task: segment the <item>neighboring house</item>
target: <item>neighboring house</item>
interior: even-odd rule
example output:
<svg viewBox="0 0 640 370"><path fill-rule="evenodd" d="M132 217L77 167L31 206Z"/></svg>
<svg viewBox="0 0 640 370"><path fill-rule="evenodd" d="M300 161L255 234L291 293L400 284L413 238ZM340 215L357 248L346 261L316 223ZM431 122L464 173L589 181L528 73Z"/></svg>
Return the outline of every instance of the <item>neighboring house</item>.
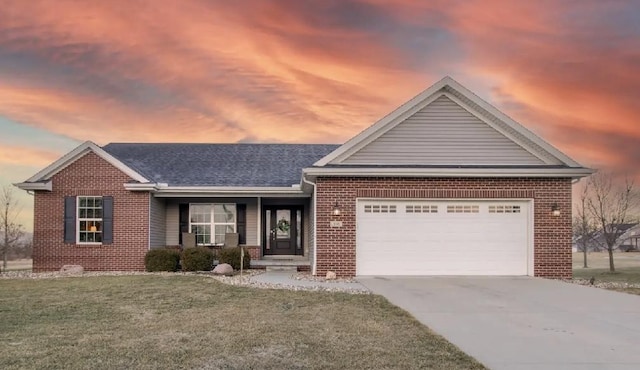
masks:
<svg viewBox="0 0 640 370"><path fill-rule="evenodd" d="M181 244L181 232L195 232L200 245L220 245L228 232L236 232L251 254L253 265L292 263L320 275L332 270L340 276L371 275L526 275L559 278L571 277L571 182L592 173L447 76L342 145L266 144L161 144L117 143L100 147L88 141L17 186L35 194L34 247L34 271L58 270L63 264L82 264L86 270L143 270L146 250Z"/></svg>
<svg viewBox="0 0 640 370"><path fill-rule="evenodd" d="M617 224L621 234L613 249L617 251L625 252L630 251L638 251L640 246L640 223L627 223L623 224ZM607 250L607 244L602 230L599 230L587 241L586 246L588 252L593 251L598 252ZM581 242L582 236L578 236L580 237L574 238L572 248L574 252L583 251L583 243Z"/></svg>

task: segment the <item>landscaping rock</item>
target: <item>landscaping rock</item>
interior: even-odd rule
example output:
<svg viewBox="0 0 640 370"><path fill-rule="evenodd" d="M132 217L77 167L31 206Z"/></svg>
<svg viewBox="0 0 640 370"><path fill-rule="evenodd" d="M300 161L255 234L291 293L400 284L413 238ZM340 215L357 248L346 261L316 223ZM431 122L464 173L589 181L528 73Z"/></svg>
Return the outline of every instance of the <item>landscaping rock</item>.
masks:
<svg viewBox="0 0 640 370"><path fill-rule="evenodd" d="M212 272L215 274L225 275L232 274L234 270L233 271L233 267L229 264L223 263L225 264L220 264L215 267Z"/></svg>
<svg viewBox="0 0 640 370"><path fill-rule="evenodd" d="M326 276L326 280L335 280L337 277L336 273L332 271L327 271Z"/></svg>
<svg viewBox="0 0 640 370"><path fill-rule="evenodd" d="M63 265L60 270L61 273L72 274L82 274L84 271L83 267L79 265Z"/></svg>

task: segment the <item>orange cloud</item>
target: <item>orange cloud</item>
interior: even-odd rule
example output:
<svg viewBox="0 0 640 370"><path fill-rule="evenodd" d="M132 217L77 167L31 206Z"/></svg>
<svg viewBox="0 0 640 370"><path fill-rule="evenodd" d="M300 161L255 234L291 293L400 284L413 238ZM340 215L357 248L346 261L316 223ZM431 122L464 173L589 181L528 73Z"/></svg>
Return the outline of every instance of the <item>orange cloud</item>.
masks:
<svg viewBox="0 0 640 370"><path fill-rule="evenodd" d="M51 163L60 157L63 153L54 152L44 149L31 148L20 146L3 144L0 150L0 167L11 165L30 166L38 168L43 167Z"/></svg>
<svg viewBox="0 0 640 370"><path fill-rule="evenodd" d="M443 71L470 79L472 83L495 88L493 96L484 96L510 115L585 162L605 158L607 162L630 163L636 152L619 151L615 142L639 137L636 108L640 79L635 72L639 50L632 37L621 37L597 16L621 5L584 2L577 8L572 4L552 2L470 1L390 2L375 0L352 2L328 1L310 3L249 1L238 2L174 1L135 2L125 1L96 2L80 7L73 1L59 0L54 9L49 1L11 2L0 13L0 52L4 49L42 63L40 70L30 69L22 75L1 74L2 114L10 119L82 140L89 139L102 143L113 141L178 141L233 142L238 141L343 142L442 76ZM446 48L460 48L459 59L452 59ZM579 137L570 133L577 130L589 132ZM575 13L584 18L570 18ZM433 45L434 39L445 39Z"/></svg>
<svg viewBox="0 0 640 370"><path fill-rule="evenodd" d="M87 76L87 86L75 86L61 94L50 86L36 86L28 91L29 98L16 86L0 93L18 103L8 114L10 118L57 132L71 133L77 139L163 141L236 141L251 137L264 141L332 142L345 140L423 87L411 72L391 67L400 59L359 31L313 28L278 5L261 5L258 10L265 13L265 17L250 17L235 9L227 17L224 2L213 8L199 1L181 2L180 8L167 2L152 7L128 2L95 3L88 7L78 7L76 3L59 1L54 15L47 2L29 3L29 13L18 3L0 21L7 29L20 31L9 32L4 41L16 49L45 53L51 63L71 65ZM142 97L134 96L126 88L129 83L137 87L138 82L147 86L151 94L167 95L157 110ZM126 80L116 91L121 97L100 92L103 76ZM322 47L305 41L305 37L325 40ZM88 53L98 55L91 64L82 58ZM17 42L26 37L37 41L38 45ZM181 128L170 133L160 128ZM41 43L47 44L44 52L39 49Z"/></svg>

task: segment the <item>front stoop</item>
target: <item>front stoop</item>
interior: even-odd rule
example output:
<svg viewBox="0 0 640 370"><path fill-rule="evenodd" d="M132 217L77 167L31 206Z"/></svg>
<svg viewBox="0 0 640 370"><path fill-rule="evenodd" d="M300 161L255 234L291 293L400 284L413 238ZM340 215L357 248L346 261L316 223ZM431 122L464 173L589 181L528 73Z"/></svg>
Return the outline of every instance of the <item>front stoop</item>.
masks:
<svg viewBox="0 0 640 370"><path fill-rule="evenodd" d="M284 272L296 272L298 271L298 267L296 266L284 266L280 265L278 266L266 266L265 268L267 272L271 271Z"/></svg>
<svg viewBox="0 0 640 370"><path fill-rule="evenodd" d="M263 258L259 260L251 260L251 268L264 268L268 271L288 271L295 272L303 270L309 270L310 266L310 262L307 258L299 256L263 256Z"/></svg>

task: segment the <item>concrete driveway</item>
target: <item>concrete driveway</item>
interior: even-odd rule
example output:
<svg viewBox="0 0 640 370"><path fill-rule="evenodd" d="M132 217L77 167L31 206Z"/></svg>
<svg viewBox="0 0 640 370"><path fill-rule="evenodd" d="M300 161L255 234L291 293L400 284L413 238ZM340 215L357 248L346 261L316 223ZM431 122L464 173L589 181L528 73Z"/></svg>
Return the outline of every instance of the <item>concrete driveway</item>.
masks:
<svg viewBox="0 0 640 370"><path fill-rule="evenodd" d="M491 369L640 369L640 296L631 295L556 281L527 277L359 277L359 281L373 292L384 296L394 304L406 310L424 324L440 334Z"/></svg>

